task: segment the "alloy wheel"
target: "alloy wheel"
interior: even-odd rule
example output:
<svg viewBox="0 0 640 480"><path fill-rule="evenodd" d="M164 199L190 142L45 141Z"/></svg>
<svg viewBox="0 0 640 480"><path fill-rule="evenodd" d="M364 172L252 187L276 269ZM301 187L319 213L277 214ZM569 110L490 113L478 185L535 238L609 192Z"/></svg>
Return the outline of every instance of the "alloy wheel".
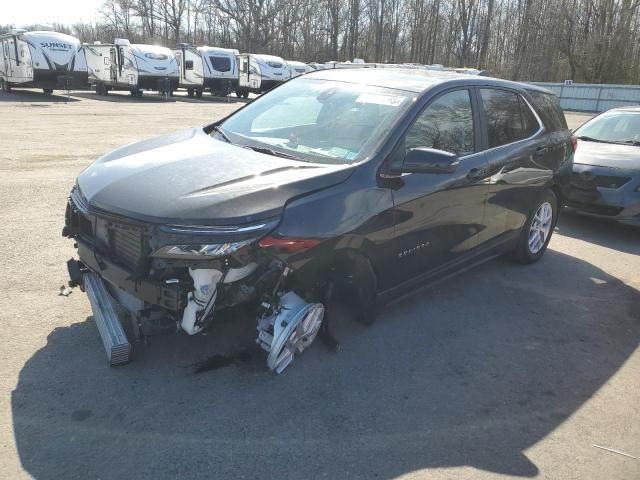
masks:
<svg viewBox="0 0 640 480"><path fill-rule="evenodd" d="M535 255L543 248L550 234L553 220L553 208L549 202L543 202L538 208L532 220L529 233L528 242L529 251Z"/></svg>

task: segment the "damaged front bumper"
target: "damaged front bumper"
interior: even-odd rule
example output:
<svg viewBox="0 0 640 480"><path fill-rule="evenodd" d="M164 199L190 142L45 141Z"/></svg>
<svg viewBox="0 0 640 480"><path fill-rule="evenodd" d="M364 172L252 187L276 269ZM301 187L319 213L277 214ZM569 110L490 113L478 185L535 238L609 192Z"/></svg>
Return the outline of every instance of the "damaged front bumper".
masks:
<svg viewBox="0 0 640 480"><path fill-rule="evenodd" d="M277 223L262 222L258 226L230 227L177 227L142 224L95 211L84 202L78 191L74 190L69 202L63 235L75 239L79 260L68 261L71 286L79 285L87 293L110 364L115 365L129 362L131 354L131 342L152 334L180 329L191 335L204 331L213 324L220 310L249 302L255 305L258 335L256 341L268 354L267 365L274 372L281 373L291 362L295 353L303 351L316 337L324 316L323 304L304 300L304 293L294 291L291 285L291 269L282 260L267 254L258 247L257 240L270 232ZM123 328L124 316L130 319L133 338L128 339ZM199 257L213 251L232 252L221 257ZM176 258L168 258L177 247ZM241 248L233 249L228 246L241 244Z"/></svg>

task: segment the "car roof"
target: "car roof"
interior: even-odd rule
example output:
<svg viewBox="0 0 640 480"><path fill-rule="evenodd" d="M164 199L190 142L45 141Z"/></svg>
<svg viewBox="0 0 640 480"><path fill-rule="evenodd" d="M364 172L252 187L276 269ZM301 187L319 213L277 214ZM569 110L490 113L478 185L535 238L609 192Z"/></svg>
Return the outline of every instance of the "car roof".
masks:
<svg viewBox="0 0 640 480"><path fill-rule="evenodd" d="M605 113L614 112L631 112L640 113L640 106L632 105L629 106L617 107L606 111Z"/></svg>
<svg viewBox="0 0 640 480"><path fill-rule="evenodd" d="M308 73L304 78L320 79L330 81L342 81L352 83L404 90L419 93L423 93L438 85L444 84L457 85L481 85L520 89L526 88L547 93L553 93L546 89L535 85L519 83L495 78L459 73L451 71L440 71L417 68L409 68L358 68L326 69Z"/></svg>

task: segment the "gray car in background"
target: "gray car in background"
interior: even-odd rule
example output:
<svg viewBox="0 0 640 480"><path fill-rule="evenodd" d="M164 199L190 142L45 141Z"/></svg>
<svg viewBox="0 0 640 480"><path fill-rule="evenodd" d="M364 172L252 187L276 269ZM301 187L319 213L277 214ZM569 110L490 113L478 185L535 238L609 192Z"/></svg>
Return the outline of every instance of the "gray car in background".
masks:
<svg viewBox="0 0 640 480"><path fill-rule="evenodd" d="M574 159L572 179L572 189L566 205L570 209L587 215L610 219L640 227L640 107L625 107L610 110L595 117L577 129L574 133L578 139L578 146Z"/></svg>

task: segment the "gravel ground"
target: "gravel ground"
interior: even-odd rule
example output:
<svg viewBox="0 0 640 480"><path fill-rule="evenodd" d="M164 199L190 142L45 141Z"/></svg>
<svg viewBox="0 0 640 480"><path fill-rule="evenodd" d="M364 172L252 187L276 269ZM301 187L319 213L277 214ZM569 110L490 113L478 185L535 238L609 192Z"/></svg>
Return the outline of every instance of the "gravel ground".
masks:
<svg viewBox="0 0 640 480"><path fill-rule="evenodd" d="M542 262L525 268L498 259L386 309L373 327L366 328L347 321L336 326L344 350L335 355L317 343L279 378L264 370L264 358L248 346L255 326L224 324L205 337L189 338L184 335L158 337L136 351L136 361L122 368L108 368L86 297L77 290L67 298L57 294L66 280L65 261L74 254L71 242L60 237L67 194L78 172L105 151L133 141L220 118L242 104L234 101L134 99L118 93L102 99L91 93L46 97L36 91L0 95L0 203L2 297L0 306L0 478L79 479L146 478L396 478L475 479L521 477L560 479L640 479L640 231L565 214ZM197 374L193 364L220 353L233 359L238 351L247 351L225 367ZM566 114L571 127L582 123L588 115ZM596 444L637 458L598 448Z"/></svg>

